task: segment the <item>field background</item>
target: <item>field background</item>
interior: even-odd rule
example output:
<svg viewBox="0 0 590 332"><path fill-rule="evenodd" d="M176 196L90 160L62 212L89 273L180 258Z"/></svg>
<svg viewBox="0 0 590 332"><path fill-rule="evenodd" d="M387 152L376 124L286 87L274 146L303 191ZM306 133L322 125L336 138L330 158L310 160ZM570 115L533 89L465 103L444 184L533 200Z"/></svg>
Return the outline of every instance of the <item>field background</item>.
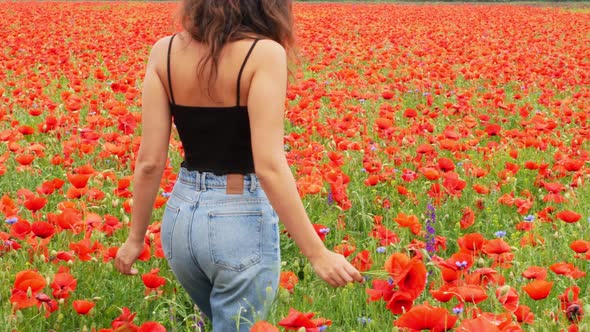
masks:
<svg viewBox="0 0 590 332"><path fill-rule="evenodd" d="M298 45L287 98L285 150L309 214L328 246L344 254L365 273L368 283L334 290L317 278L286 234L281 235L285 279L268 321L275 325L288 316L291 308L331 320L315 324L332 331L390 331L402 326L412 304L421 328L438 330L452 319L459 331L537 331L590 331L589 313L590 205L590 14L586 4L470 4L436 3L371 4L303 3L295 4ZM174 3L42 3L2 2L0 6L0 204L0 331L65 331L116 330L126 309L134 314L131 327L155 321L170 331L207 331L211 329L176 282L161 254L159 222L182 158L180 142L174 133L170 146L170 160L161 187L138 276L122 276L113 269L112 258L128 232L133 164L140 137L141 82L148 53L156 40L175 31ZM427 271L426 285L408 271L392 270L391 261L401 257L410 257ZM73 303L78 299L93 307L87 314ZM400 279L419 291L400 302L408 291ZM531 275L524 272L536 267L542 272ZM430 310L426 303L445 312Z"/></svg>

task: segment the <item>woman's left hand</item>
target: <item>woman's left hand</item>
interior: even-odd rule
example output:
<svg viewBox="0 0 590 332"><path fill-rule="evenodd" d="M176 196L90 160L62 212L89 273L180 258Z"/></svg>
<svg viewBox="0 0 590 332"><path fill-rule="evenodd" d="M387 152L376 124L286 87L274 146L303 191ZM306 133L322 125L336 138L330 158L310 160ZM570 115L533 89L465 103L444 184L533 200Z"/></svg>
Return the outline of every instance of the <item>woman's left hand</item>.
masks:
<svg viewBox="0 0 590 332"><path fill-rule="evenodd" d="M129 239L118 249L115 261L115 268L120 272L124 274L134 275L138 273L138 270L132 267L133 264L137 259L143 250L144 249L144 245L143 241L139 242L135 241L131 241Z"/></svg>

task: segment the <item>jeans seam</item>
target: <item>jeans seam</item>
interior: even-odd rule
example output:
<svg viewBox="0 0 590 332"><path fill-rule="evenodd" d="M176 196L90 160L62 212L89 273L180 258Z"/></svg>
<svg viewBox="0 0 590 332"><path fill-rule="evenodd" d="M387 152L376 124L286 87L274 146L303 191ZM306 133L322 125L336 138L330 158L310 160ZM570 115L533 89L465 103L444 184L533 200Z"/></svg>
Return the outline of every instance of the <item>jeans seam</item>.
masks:
<svg viewBox="0 0 590 332"><path fill-rule="evenodd" d="M173 214L171 217L170 222L170 232L168 236L167 237L166 241L168 241L168 255L170 259L173 259L173 247L172 242L173 244L174 231L178 220L178 216L180 212L180 207L177 207L169 206L168 209L170 209Z"/></svg>
<svg viewBox="0 0 590 332"><path fill-rule="evenodd" d="M194 254L193 241L193 226L197 223L193 221L194 217L197 212L197 204L195 204L194 207L189 228L188 241L189 249L189 253L193 262L197 267L198 268L202 270L197 258Z"/></svg>

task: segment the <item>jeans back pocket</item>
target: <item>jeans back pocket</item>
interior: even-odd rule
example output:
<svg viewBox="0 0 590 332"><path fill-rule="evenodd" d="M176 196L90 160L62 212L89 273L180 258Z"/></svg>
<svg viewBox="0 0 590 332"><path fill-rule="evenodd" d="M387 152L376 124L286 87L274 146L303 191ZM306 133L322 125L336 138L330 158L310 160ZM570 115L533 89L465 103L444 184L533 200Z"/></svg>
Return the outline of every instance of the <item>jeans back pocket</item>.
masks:
<svg viewBox="0 0 590 332"><path fill-rule="evenodd" d="M211 255L212 260L215 265L240 272L260 262L262 255L262 211L227 211L209 212L208 216L209 230L209 236Z"/></svg>

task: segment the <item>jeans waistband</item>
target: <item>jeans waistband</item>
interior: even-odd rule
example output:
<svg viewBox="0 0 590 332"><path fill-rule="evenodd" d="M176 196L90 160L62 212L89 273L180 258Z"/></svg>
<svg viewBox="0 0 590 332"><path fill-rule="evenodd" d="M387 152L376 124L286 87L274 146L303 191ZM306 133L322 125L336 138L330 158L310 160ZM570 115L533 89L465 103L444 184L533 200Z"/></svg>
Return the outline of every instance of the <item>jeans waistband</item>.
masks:
<svg viewBox="0 0 590 332"><path fill-rule="evenodd" d="M228 175L217 175L211 172L191 171L183 167L181 167L179 172L177 180L192 186L201 191L205 191L209 188L228 188ZM253 193L260 185L255 173L243 174L243 187ZM235 177L230 177L230 181L234 181Z"/></svg>

